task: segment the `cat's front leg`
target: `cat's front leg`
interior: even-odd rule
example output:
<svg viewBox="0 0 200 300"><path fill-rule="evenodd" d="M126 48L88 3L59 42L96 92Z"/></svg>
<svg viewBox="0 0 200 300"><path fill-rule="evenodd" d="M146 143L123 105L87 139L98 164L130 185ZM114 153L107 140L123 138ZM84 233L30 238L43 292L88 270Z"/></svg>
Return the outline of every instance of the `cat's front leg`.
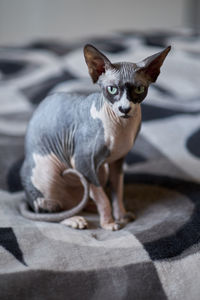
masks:
<svg viewBox="0 0 200 300"><path fill-rule="evenodd" d="M120 159L110 164L109 165L109 177L111 189L111 195L113 211L113 216L117 222L125 224L134 220L135 218L134 214L131 212L127 212L124 206L123 199L123 190L124 184L123 182L124 178L123 174L123 170L122 168L124 159Z"/></svg>
<svg viewBox="0 0 200 300"><path fill-rule="evenodd" d="M102 228L115 231L115 230L119 230L121 226L113 220L112 213L111 205L109 200L102 186L96 186L92 184L90 186L90 196L95 202L97 206L98 211L100 216L100 224Z"/></svg>

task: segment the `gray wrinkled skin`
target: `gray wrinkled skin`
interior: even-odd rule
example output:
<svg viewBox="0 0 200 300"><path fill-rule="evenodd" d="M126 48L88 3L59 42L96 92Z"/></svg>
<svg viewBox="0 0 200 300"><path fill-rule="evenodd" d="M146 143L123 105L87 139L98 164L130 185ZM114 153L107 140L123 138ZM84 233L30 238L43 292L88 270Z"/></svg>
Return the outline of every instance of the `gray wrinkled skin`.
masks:
<svg viewBox="0 0 200 300"><path fill-rule="evenodd" d="M130 151L139 131L141 120L141 112L140 103L145 99L150 83L155 82L160 72L160 68L171 47L169 47L137 64L124 62L113 64L97 49L91 45L85 45L84 53L89 72L93 82L99 84L102 93L93 93L87 97L77 94L59 93L48 96L37 108L29 124L26 136L25 147L26 156L21 171L21 178L30 206L38 213L46 211L50 214L28 214L21 209L22 214L33 219L51 221L51 212L66 211L59 214L57 220L54 214L53 221L59 221L71 217L82 209L86 205L89 192L96 204L100 215L100 223L103 228L111 230L119 230L117 219L127 223L133 219L132 213L126 212L123 202L123 184L122 165L124 156ZM106 163L109 163L109 177L111 185L113 207L111 208L110 202L103 188L107 178ZM66 225L81 229L86 227L86 222L79 217L66 220Z"/></svg>
<svg viewBox="0 0 200 300"><path fill-rule="evenodd" d="M42 102L36 110L29 124L27 131L25 143L25 149L26 157L21 172L22 181L27 193L28 198L31 205L33 207L32 201L38 197L42 197L41 192L34 187L31 181L32 171L35 165L33 158L33 153L37 153L43 155L53 153L69 168L71 167L70 158L73 156L77 170L91 183L96 185L100 185L97 173L98 169L101 164L109 155L109 151L105 145L104 140L104 131L103 126L100 120L91 118L90 109L94 101L96 109L99 110L103 104L101 94L99 93L92 94L87 97L73 94L63 93L57 93L49 96Z"/></svg>

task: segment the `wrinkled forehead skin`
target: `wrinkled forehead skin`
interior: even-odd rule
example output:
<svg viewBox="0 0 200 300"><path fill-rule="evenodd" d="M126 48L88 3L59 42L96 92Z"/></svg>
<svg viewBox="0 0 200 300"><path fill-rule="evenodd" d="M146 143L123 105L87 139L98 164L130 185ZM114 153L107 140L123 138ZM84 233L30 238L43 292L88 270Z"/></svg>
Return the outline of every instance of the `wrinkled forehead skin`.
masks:
<svg viewBox="0 0 200 300"><path fill-rule="evenodd" d="M107 68L104 73L100 76L98 82L101 86L112 85L123 86L127 83L130 83L131 85L138 86L142 85L146 87L150 84L149 83L148 80L140 73L136 71L140 68L137 64L128 62L118 62L120 63L116 63L112 64L112 67Z"/></svg>

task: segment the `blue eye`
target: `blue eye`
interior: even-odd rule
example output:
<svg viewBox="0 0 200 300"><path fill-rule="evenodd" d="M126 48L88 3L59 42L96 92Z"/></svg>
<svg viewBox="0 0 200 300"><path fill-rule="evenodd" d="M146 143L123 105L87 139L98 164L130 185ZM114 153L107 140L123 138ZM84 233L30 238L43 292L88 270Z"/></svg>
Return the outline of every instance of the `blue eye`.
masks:
<svg viewBox="0 0 200 300"><path fill-rule="evenodd" d="M144 93L145 89L145 87L143 86L139 86L135 88L134 91L136 94L140 94Z"/></svg>
<svg viewBox="0 0 200 300"><path fill-rule="evenodd" d="M107 89L108 92L112 95L116 95L118 93L118 89L116 87L112 86L108 86Z"/></svg>

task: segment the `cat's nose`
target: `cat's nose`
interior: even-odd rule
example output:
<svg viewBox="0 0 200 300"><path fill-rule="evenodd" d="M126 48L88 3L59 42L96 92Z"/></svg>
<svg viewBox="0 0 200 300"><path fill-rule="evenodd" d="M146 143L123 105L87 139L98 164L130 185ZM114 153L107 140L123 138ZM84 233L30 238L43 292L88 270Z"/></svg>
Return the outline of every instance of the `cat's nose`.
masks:
<svg viewBox="0 0 200 300"><path fill-rule="evenodd" d="M125 108L124 108L121 106L119 106L119 111L125 114L129 114L128 113L131 109L131 107L130 106Z"/></svg>

